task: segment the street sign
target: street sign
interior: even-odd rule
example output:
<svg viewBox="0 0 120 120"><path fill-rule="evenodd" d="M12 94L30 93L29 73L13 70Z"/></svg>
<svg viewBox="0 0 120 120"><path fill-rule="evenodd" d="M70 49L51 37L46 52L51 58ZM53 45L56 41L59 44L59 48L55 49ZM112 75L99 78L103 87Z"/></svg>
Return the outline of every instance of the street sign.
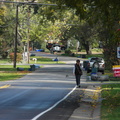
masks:
<svg viewBox="0 0 120 120"><path fill-rule="evenodd" d="M117 47L117 58L120 58L120 47Z"/></svg>
<svg viewBox="0 0 120 120"><path fill-rule="evenodd" d="M114 65L113 68L114 73L114 77L120 77L120 65Z"/></svg>

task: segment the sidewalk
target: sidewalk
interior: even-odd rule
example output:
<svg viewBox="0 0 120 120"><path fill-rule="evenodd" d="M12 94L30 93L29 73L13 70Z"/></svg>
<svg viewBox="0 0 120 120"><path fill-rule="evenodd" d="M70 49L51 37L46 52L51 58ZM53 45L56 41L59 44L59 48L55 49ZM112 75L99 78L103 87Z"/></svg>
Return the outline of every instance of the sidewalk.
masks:
<svg viewBox="0 0 120 120"><path fill-rule="evenodd" d="M100 103L101 99L99 98L101 98L101 94L100 94L101 92L100 87L101 86L92 84L90 85L88 84L86 89L84 90L84 94L82 98L80 103L80 107L76 109L68 120L100 120L100 107L101 107ZM85 80L86 75L85 74L81 77L81 81L84 82L86 82L86 78ZM82 83L81 86L82 88ZM80 89L82 89L81 87Z"/></svg>

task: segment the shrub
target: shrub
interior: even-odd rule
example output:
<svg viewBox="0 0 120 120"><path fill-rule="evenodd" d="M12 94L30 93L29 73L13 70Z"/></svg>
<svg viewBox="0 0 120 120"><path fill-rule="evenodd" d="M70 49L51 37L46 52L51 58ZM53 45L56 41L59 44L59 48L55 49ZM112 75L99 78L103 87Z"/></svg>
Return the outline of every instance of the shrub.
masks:
<svg viewBox="0 0 120 120"><path fill-rule="evenodd" d="M65 54L70 55L72 54L71 50L65 50Z"/></svg>
<svg viewBox="0 0 120 120"><path fill-rule="evenodd" d="M22 58L22 54L21 53L17 53L16 62L21 62ZM9 56L11 61L13 62L14 60L14 53L10 53Z"/></svg>
<svg viewBox="0 0 120 120"><path fill-rule="evenodd" d="M8 55L8 52L3 52L1 55L3 59L6 59Z"/></svg>
<svg viewBox="0 0 120 120"><path fill-rule="evenodd" d="M20 46L18 46L17 49L17 53L23 53L23 48ZM10 51L8 52L13 53L15 49L12 47L12 48L8 50Z"/></svg>

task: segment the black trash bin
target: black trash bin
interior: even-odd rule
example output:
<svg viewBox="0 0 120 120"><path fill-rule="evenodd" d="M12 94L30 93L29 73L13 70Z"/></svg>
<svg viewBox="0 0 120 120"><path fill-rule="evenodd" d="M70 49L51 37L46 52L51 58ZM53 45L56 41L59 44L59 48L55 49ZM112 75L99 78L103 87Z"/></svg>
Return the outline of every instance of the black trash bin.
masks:
<svg viewBox="0 0 120 120"><path fill-rule="evenodd" d="M30 65L31 71L35 71L35 65L33 64L34 65Z"/></svg>
<svg viewBox="0 0 120 120"><path fill-rule="evenodd" d="M24 71L24 68L17 67L17 71Z"/></svg>
<svg viewBox="0 0 120 120"><path fill-rule="evenodd" d="M83 58L86 58L86 55L84 54L80 56Z"/></svg>

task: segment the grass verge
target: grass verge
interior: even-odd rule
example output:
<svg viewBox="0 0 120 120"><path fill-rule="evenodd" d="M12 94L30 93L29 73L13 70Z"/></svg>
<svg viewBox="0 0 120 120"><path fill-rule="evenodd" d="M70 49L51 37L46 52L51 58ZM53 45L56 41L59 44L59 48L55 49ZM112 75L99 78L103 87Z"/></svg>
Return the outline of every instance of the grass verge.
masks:
<svg viewBox="0 0 120 120"><path fill-rule="evenodd" d="M113 72L114 71L111 71L105 70L105 75L108 75L109 77L109 81L120 81L120 78L118 77L114 77Z"/></svg>
<svg viewBox="0 0 120 120"><path fill-rule="evenodd" d="M67 54L60 54L63 56L68 56L75 57L82 58L82 55L85 55L87 60L88 59L91 57L102 57L103 58L104 57L103 54L93 54L89 55L85 54L74 54L74 56ZM84 57L84 59L85 59L85 58Z"/></svg>
<svg viewBox="0 0 120 120"><path fill-rule="evenodd" d="M13 69L13 65L0 65L0 81L4 81L17 79L30 72L28 70L30 67L30 65L17 65L15 69L14 67ZM32 56L30 62L30 64L65 64L64 63L59 61L57 62L58 61L53 61L53 60L49 58L45 58L40 56ZM9 59L4 60L6 61L0 59L0 63L5 63L3 62L8 63L9 63ZM24 68L24 71L17 71L17 68L16 70L17 67ZM35 61L32 61L32 58L37 58L37 62L35 63Z"/></svg>
<svg viewBox="0 0 120 120"><path fill-rule="evenodd" d="M17 71L17 69L12 67L14 66L12 65L0 65L0 81L14 80L22 77L28 73L30 73L30 71L28 71L28 68L31 68L27 65L17 65L17 67L25 68L24 69L24 71Z"/></svg>
<svg viewBox="0 0 120 120"><path fill-rule="evenodd" d="M101 120L119 120L120 118L120 84L116 83L118 84L116 84L102 85L102 89L103 89L101 94L104 99L102 102L101 111Z"/></svg>
<svg viewBox="0 0 120 120"><path fill-rule="evenodd" d="M24 68L24 71L29 71L27 70L31 67L28 65L17 65L15 69L14 67L13 69L13 65L0 65L0 71L9 71L9 72L13 71L17 71L17 68L16 70L17 67Z"/></svg>
<svg viewBox="0 0 120 120"><path fill-rule="evenodd" d="M34 58L37 58L36 64L65 64L63 62L59 61L54 61L50 58L46 58L39 56L34 56L30 57L30 63L33 64L36 62L31 60Z"/></svg>
<svg viewBox="0 0 120 120"><path fill-rule="evenodd" d="M65 64L63 62L59 61L54 61L50 58L47 58L39 56L31 56L30 59L30 64ZM9 58L5 59L0 59L0 63L2 64L11 63ZM37 58L37 61L36 62L31 59L36 58Z"/></svg>
<svg viewBox="0 0 120 120"><path fill-rule="evenodd" d="M3 72L5 73L0 73L0 81L4 81L13 80L20 78L24 75L28 74L24 72Z"/></svg>

